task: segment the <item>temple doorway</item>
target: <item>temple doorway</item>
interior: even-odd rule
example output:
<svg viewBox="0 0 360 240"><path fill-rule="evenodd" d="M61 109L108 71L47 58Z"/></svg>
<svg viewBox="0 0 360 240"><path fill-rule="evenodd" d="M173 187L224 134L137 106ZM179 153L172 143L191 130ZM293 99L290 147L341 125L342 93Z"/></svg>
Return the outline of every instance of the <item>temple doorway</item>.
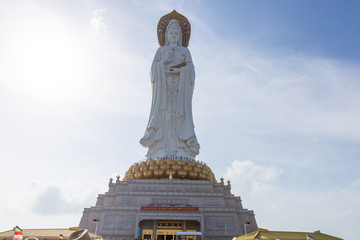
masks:
<svg viewBox="0 0 360 240"><path fill-rule="evenodd" d="M146 240L173 240L177 239L188 240L200 240L200 236L193 235L187 235L180 238L177 235L178 232L185 232L189 233L194 232L200 232L200 224L198 221L190 220L177 221L165 220L159 220L161 221L153 220L144 220L139 223L140 229L140 235L141 239Z"/></svg>

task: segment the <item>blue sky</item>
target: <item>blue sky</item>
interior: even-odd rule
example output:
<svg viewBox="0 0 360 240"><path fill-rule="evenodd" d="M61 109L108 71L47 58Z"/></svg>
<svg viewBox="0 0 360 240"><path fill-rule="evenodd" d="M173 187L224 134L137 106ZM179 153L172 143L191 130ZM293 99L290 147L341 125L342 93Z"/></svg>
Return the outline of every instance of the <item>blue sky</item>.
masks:
<svg viewBox="0 0 360 240"><path fill-rule="evenodd" d="M281 48L285 47L289 48L293 51L299 51L303 53L321 54L323 56L333 57L347 59L358 59L360 55L358 46L356 46L359 41L359 34L354 30L359 28L359 21L358 7L355 1L348 1L344 2L332 0L328 1L239 1L235 3L231 1L213 1L209 9L212 14L221 14L228 17L218 20L219 25L215 26L218 32L227 31L224 25L237 27L237 36L256 37L255 41L258 45L262 45L266 48Z"/></svg>
<svg viewBox="0 0 360 240"><path fill-rule="evenodd" d="M0 231L9 229L16 225L25 228L53 228L78 226L83 208L95 205L97 194L106 192L108 179L117 175L123 176L132 163L143 159L147 151L138 143L144 132L150 110L151 92L149 73L151 62L157 48L156 26L160 17L175 9L187 17L193 27L189 46L196 69L196 83L193 101L195 129L201 147L198 159L207 163L219 179L231 180L233 193L242 197L244 208L254 209L259 227L275 230L308 231L320 231L349 240L357 239L354 230L359 226L360 174L360 46L360 4L355 1L156 1L36 0L0 1L0 159L1 163L0 186Z"/></svg>

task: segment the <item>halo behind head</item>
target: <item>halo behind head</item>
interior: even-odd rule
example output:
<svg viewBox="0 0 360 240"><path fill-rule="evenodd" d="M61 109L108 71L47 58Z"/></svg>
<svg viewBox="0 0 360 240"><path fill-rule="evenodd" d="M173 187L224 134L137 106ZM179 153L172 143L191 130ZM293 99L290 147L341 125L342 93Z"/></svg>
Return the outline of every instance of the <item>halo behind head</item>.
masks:
<svg viewBox="0 0 360 240"><path fill-rule="evenodd" d="M182 46L187 47L189 43L191 28L190 24L186 17L185 17L174 10L170 13L160 18L157 28L158 40L160 46L164 46L165 44L165 37L166 29L171 19L176 19L181 29L182 35Z"/></svg>

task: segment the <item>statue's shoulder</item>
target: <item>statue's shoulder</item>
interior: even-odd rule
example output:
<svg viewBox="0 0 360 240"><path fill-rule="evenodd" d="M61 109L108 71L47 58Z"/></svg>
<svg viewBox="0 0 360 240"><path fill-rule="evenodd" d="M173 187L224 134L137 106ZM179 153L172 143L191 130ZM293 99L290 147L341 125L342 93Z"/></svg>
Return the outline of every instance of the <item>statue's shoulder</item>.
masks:
<svg viewBox="0 0 360 240"><path fill-rule="evenodd" d="M162 52L166 50L167 48L167 46L160 46L157 50L158 52Z"/></svg>
<svg viewBox="0 0 360 240"><path fill-rule="evenodd" d="M156 55L160 55L159 56L163 54L165 52L166 48L165 46L161 46L157 49L156 54Z"/></svg>
<svg viewBox="0 0 360 240"><path fill-rule="evenodd" d="M161 58L161 55L163 55L165 48L164 50L164 46L160 46L157 50L155 54L155 59L157 59Z"/></svg>
<svg viewBox="0 0 360 240"><path fill-rule="evenodd" d="M189 49L186 47L182 46L178 47L182 50L181 51L185 52L190 53Z"/></svg>
<svg viewBox="0 0 360 240"><path fill-rule="evenodd" d="M191 55L191 54L188 48L186 47L181 46L181 48L180 48L183 53L187 55Z"/></svg>

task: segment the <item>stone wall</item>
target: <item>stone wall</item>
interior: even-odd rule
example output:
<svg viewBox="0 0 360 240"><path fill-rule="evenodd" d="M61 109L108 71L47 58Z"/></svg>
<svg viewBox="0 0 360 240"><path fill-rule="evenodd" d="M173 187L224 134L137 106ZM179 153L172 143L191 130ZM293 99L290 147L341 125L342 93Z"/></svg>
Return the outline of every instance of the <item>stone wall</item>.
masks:
<svg viewBox="0 0 360 240"><path fill-rule="evenodd" d="M99 194L95 206L84 209L82 218L80 222L80 227L89 229L90 232L95 232L96 225L92 220L96 218L100 219L97 232L105 238L114 239L132 239L137 238L138 228L141 221L146 220L156 221L165 220L187 220L189 225L193 220L194 226L187 226L189 230L196 225L195 221L200 225L199 229L203 234L202 239L227 239L244 234L244 221L250 222L246 232L256 231L257 227L254 212L243 208L241 198L232 194L230 184L216 183L212 181L186 180L160 180L154 179L148 180L144 179L134 180L129 179L126 181L117 181L114 183L109 183L109 190L104 194ZM141 228L153 228L155 224L145 226L141 224ZM156 208L156 210L150 210L154 208L145 208L150 206Z"/></svg>

